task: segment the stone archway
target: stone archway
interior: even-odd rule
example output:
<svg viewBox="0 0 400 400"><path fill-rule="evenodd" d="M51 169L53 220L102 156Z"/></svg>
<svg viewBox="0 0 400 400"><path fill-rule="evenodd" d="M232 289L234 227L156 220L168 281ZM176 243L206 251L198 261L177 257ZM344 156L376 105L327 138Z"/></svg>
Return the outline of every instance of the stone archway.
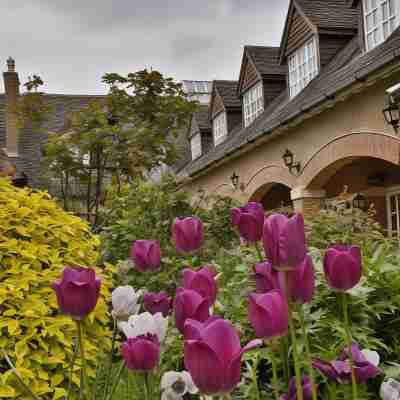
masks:
<svg viewBox="0 0 400 400"><path fill-rule="evenodd" d="M327 180L347 164L351 164L354 160L365 157L376 159L380 159L395 165L400 165L400 139L394 136L378 133L360 133L362 132L344 135L336 138L322 147L307 161L302 170L299 180L299 187L310 190L315 189L320 189Z"/></svg>
<svg viewBox="0 0 400 400"><path fill-rule="evenodd" d="M343 190L352 193L364 193L377 208L378 219L384 226L386 222L386 193L390 188L400 184L400 139L394 136L372 132L346 134L336 138L319 149L306 163L298 179L299 185L290 193L296 209L305 213L314 212L320 208L322 199L334 197L343 194Z"/></svg>

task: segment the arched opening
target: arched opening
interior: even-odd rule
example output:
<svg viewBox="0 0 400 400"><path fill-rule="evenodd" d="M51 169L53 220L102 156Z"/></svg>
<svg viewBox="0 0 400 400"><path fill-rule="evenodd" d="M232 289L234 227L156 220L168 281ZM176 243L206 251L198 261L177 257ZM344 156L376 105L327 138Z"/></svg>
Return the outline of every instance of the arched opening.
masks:
<svg viewBox="0 0 400 400"><path fill-rule="evenodd" d="M310 183L310 188L324 189L326 193L327 204L332 199L351 197L351 195L362 194L366 199L368 205L373 205L376 211L376 219L383 227L400 237L400 166L382 159L370 157L349 157L337 161L331 164L321 171Z"/></svg>
<svg viewBox="0 0 400 400"><path fill-rule="evenodd" d="M260 187L253 195L250 199L250 201L256 201L261 203L266 211L275 209L283 207L291 207L292 205L290 196L291 188L281 183L269 183Z"/></svg>

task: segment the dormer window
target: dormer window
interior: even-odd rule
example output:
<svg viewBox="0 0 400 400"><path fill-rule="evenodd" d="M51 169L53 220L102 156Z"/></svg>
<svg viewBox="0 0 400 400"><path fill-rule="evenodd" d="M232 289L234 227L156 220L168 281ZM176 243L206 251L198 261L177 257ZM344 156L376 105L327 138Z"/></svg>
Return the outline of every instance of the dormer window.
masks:
<svg viewBox="0 0 400 400"><path fill-rule="evenodd" d="M319 69L318 64L315 38L312 39L303 46L290 55L288 60L289 70L289 87L290 97L292 98L302 91L315 76L318 75Z"/></svg>
<svg viewBox="0 0 400 400"><path fill-rule="evenodd" d="M400 2L397 0L364 0L364 20L366 40L366 49L367 51L372 49L387 39L400 23Z"/></svg>
<svg viewBox="0 0 400 400"><path fill-rule="evenodd" d="M215 146L223 142L227 136L227 123L226 114L224 111L214 118L213 123L213 130L214 142Z"/></svg>
<svg viewBox="0 0 400 400"><path fill-rule="evenodd" d="M194 160L202 155L202 146L201 135L199 132L192 137L190 142L191 146L192 160Z"/></svg>
<svg viewBox="0 0 400 400"><path fill-rule="evenodd" d="M264 107L263 94L263 86L262 82L259 82L244 93L243 98L244 122L246 127L250 125L263 111Z"/></svg>

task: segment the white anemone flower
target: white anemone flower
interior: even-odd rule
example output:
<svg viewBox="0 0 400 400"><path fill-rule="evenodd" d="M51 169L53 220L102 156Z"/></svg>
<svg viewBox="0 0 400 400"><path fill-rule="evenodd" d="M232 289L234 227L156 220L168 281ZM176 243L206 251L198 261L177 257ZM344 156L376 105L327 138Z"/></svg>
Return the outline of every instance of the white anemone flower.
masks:
<svg viewBox="0 0 400 400"><path fill-rule="evenodd" d="M386 400L400 400L400 382L390 378L382 383L380 390L380 393L381 399Z"/></svg>
<svg viewBox="0 0 400 400"><path fill-rule="evenodd" d="M125 320L132 315L137 314L140 309L140 304L137 303L142 293L140 290L136 292L131 286L120 286L115 289L112 293L112 308L113 306L112 315L116 320Z"/></svg>
<svg viewBox="0 0 400 400"><path fill-rule="evenodd" d="M186 371L178 372L172 371L168 371L162 376L161 383L161 387L162 395L161 400L182 400L184 395L187 393L194 394L198 392L198 388L194 384L191 375Z"/></svg>
<svg viewBox="0 0 400 400"><path fill-rule="evenodd" d="M154 335L158 337L160 344L165 338L168 326L168 318L164 317L161 312L157 313L153 315L148 312L144 312L144 313L133 315L129 318L127 322L123 321L119 322L119 327L123 332L127 338L134 338L140 336L149 334Z"/></svg>

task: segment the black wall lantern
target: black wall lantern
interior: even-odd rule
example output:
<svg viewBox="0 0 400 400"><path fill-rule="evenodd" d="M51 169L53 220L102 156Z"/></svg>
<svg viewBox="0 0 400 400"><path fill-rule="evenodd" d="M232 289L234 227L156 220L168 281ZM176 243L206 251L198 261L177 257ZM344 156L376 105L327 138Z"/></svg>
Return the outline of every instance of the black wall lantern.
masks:
<svg viewBox="0 0 400 400"><path fill-rule="evenodd" d="M398 134L400 123L400 109L399 105L395 104L391 101L390 104L383 111L384 116L387 123L392 126L396 134Z"/></svg>
<svg viewBox="0 0 400 400"><path fill-rule="evenodd" d="M293 170L296 170L297 174L300 172L300 163L298 162L294 162L294 154L288 149L287 149L282 157L285 165L288 168L291 173L293 173Z"/></svg>
<svg viewBox="0 0 400 400"><path fill-rule="evenodd" d="M234 171L231 177L230 178L232 185L235 188L233 189L238 189L239 185L239 176L237 175L235 171Z"/></svg>
<svg viewBox="0 0 400 400"><path fill-rule="evenodd" d="M397 84L386 91L388 95L388 106L383 110L383 114L385 119L388 124L392 126L396 134L400 133L399 132L400 122L400 84Z"/></svg>

